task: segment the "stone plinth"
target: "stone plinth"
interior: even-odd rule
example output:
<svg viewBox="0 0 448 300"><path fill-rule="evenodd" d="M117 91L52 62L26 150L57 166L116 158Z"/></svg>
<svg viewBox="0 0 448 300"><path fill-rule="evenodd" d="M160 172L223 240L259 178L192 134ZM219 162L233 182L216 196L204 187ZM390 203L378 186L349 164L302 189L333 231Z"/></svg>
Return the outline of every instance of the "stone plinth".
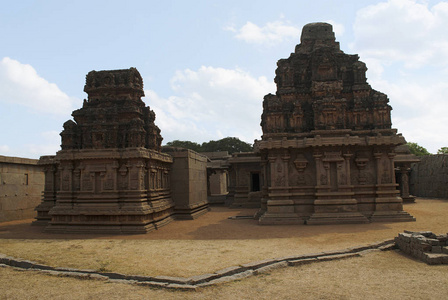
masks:
<svg viewBox="0 0 448 300"><path fill-rule="evenodd" d="M263 190L260 224L301 224L366 223L372 221L411 221L415 219L402 210L402 203L395 179L394 161L396 147L407 141L391 127L390 106L386 95L371 88L366 79L366 66L357 55L348 55L341 51L329 23L312 23L303 27L301 42L289 58L278 60L275 80L277 87L276 95L268 94L264 98L261 122L263 136L258 145L267 187Z"/></svg>
<svg viewBox="0 0 448 300"><path fill-rule="evenodd" d="M88 149L59 151L56 157L57 161L53 168L52 178L57 177L57 187L46 185L45 190L55 190L55 204L49 211L47 215L51 218L45 230L49 232L139 233L145 233L168 223L174 210L174 204L171 198L169 172L172 158L168 155L153 150L142 148L128 148L124 149L108 149L98 150ZM43 203L51 202L44 198ZM42 211L43 207L38 207L38 211Z"/></svg>
<svg viewBox="0 0 448 300"><path fill-rule="evenodd" d="M164 147L163 151L173 157L173 163L171 173L171 182L172 198L175 204L174 209L174 214L176 219L194 219L209 211L209 205L207 197L207 157L188 149L169 147Z"/></svg>

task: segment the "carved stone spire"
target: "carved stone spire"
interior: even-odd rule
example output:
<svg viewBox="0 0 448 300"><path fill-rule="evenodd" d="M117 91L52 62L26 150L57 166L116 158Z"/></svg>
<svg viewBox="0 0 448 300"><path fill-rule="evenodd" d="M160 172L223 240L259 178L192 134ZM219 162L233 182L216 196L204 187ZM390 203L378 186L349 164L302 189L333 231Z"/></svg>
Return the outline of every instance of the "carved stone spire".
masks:
<svg viewBox="0 0 448 300"><path fill-rule="evenodd" d="M341 51L332 29L332 25L325 23L311 23L303 27L301 41L289 58L278 60L275 81L277 85L277 91L275 95L268 94L264 99L262 121L262 126L264 138L278 137L278 133L299 134L319 130L347 129L356 130L391 129L390 107L386 95L372 89L366 80L367 65L360 61L358 55L348 55Z"/></svg>
<svg viewBox="0 0 448 300"><path fill-rule="evenodd" d="M64 124L64 130L61 134L62 138L62 149L91 149L114 148L142 147L160 151L162 138L160 134L160 129L154 124L155 116L154 112L149 109L141 99L144 95L142 78L136 68L122 70L102 71L92 71L87 74L84 90L88 95L88 99L84 101L83 107L73 112L74 121L69 121Z"/></svg>

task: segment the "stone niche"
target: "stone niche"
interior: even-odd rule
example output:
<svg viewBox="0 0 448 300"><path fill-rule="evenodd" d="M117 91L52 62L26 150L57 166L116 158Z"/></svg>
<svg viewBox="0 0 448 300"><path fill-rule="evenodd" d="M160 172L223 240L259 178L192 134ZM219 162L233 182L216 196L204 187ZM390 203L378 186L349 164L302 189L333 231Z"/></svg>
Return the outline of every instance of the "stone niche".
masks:
<svg viewBox="0 0 448 300"><path fill-rule="evenodd" d="M43 201L36 209L38 213L35 224L46 224L45 231L54 232L134 233L145 233L166 224L172 220L174 204L171 198L170 181L170 171L173 160L171 156L160 151L162 138L158 127L154 124L155 114L140 98L144 95L142 78L135 67L124 70L102 71L92 71L88 73L84 90L88 95L81 108L72 113L73 119L66 122L61 134L62 140L61 150L54 156L41 157L39 164L44 167L45 183Z"/></svg>
<svg viewBox="0 0 448 300"><path fill-rule="evenodd" d="M405 139L391 128L390 106L386 95L371 88L366 79L366 65L360 61L358 55L348 55L341 51L330 24L324 23L311 23L303 27L301 42L289 58L278 60L275 81L278 90L275 95L269 94L264 97L261 121L263 135L259 145L264 176L262 203L260 224L304 224L365 223L376 221L414 221L413 217L404 211L395 179L394 163L395 147L405 143Z"/></svg>
<svg viewBox="0 0 448 300"><path fill-rule="evenodd" d="M261 200L264 179L264 175L262 172L262 165L259 153L249 152L243 152L239 153L234 153L228 161L230 166L229 173L229 191L226 202L230 207L259 208Z"/></svg>
<svg viewBox="0 0 448 300"><path fill-rule="evenodd" d="M208 182L207 180L208 190L208 198L209 204L216 204L221 205L225 204L228 193L229 179L229 166L228 159L232 156L226 151L217 151L215 152L202 152L201 154L208 157L207 168Z"/></svg>

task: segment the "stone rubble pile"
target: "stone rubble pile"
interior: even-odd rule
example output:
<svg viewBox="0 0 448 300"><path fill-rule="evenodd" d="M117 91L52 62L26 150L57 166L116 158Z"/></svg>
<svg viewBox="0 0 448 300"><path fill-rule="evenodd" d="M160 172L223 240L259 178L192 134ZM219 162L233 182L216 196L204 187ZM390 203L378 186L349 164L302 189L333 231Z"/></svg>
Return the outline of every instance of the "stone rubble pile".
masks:
<svg viewBox="0 0 448 300"><path fill-rule="evenodd" d="M398 248L405 253L426 263L431 265L442 264L448 264L448 234L437 235L429 231L418 232L406 231L404 233L400 233L395 239L395 243Z"/></svg>

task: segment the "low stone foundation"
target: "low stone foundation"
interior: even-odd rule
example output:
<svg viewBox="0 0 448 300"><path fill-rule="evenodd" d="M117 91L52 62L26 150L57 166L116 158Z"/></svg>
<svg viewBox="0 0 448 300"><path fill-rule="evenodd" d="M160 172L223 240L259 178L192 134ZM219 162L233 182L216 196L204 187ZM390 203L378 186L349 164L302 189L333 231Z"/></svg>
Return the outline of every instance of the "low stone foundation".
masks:
<svg viewBox="0 0 448 300"><path fill-rule="evenodd" d="M188 278L182 277L129 275L112 272L105 272L98 270L89 270L55 267L50 266L31 261L10 257L0 253L0 268L8 266L21 270L37 271L45 274L63 277L70 277L82 279L105 280L113 282L132 284L157 288L192 290L214 285L243 279L248 277L270 272L276 269L307 264L358 257L373 250L387 251L393 249L395 245L392 239L371 244L340 250L308 254L303 254L246 263L241 265L231 266L213 273L197 275Z"/></svg>
<svg viewBox="0 0 448 300"><path fill-rule="evenodd" d="M400 233L395 239L395 244L400 250L409 255L430 265L441 264L448 264L448 234L437 235L429 231L417 232L405 231L405 233Z"/></svg>

